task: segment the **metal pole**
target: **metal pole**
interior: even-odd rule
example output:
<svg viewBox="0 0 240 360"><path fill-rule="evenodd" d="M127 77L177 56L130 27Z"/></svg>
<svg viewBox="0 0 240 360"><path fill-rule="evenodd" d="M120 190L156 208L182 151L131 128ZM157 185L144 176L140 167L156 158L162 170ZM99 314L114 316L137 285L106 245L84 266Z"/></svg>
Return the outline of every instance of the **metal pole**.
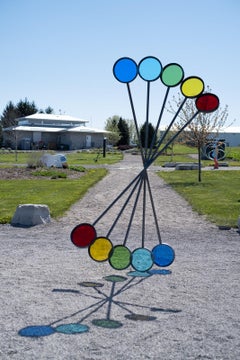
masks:
<svg viewBox="0 0 240 360"><path fill-rule="evenodd" d="M106 139L107 141L106 137L104 137L103 142L103 156L105 159L106 155Z"/></svg>

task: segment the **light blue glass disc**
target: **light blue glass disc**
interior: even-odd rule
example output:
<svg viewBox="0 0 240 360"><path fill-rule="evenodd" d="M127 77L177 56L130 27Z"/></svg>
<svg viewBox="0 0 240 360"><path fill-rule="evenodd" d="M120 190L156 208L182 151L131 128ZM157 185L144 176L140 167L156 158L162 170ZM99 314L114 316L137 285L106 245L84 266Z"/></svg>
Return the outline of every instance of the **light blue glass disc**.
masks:
<svg viewBox="0 0 240 360"><path fill-rule="evenodd" d="M158 266L159 266L163 267L168 266L173 262L175 258L175 254L173 248L166 244L159 244L152 249L152 255L154 263Z"/></svg>
<svg viewBox="0 0 240 360"><path fill-rule="evenodd" d="M147 250L149 249L142 248L138 248L132 252L131 264L134 269L141 272L144 272L150 269L153 265L153 263L151 251Z"/></svg>
<svg viewBox="0 0 240 360"><path fill-rule="evenodd" d="M138 70L137 65L133 59L126 57L123 58L121 58L116 61L113 67L113 73L116 79L121 82L124 83L128 83L134 80L138 74Z"/></svg>
<svg viewBox="0 0 240 360"><path fill-rule="evenodd" d="M152 81L157 80L160 76L162 70L162 66L160 61L157 58L149 56L150 57L143 58L140 62L138 66L138 68L139 74L142 79L146 81Z"/></svg>

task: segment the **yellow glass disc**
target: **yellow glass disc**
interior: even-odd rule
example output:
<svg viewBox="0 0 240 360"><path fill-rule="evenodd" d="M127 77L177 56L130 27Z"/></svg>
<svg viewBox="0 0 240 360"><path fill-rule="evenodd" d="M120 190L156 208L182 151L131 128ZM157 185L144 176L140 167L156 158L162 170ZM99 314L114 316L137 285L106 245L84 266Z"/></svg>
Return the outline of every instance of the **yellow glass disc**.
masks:
<svg viewBox="0 0 240 360"><path fill-rule="evenodd" d="M182 84L181 87L182 94L187 97L192 98L197 96L203 92L204 88L204 83L201 78L195 77L191 77L186 79L185 79Z"/></svg>
<svg viewBox="0 0 240 360"><path fill-rule="evenodd" d="M108 258L109 254L113 247L112 243L111 242L108 238L102 237L98 237L89 247L89 254L92 259L100 262L108 260Z"/></svg>

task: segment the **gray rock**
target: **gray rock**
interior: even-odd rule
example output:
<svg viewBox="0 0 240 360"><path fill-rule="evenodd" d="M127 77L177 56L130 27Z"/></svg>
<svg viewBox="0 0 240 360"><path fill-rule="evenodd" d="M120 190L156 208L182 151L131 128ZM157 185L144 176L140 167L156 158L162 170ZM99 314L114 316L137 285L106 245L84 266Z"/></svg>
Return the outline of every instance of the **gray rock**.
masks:
<svg viewBox="0 0 240 360"><path fill-rule="evenodd" d="M178 170L198 170L198 164L194 163L180 163L176 165L175 169Z"/></svg>
<svg viewBox="0 0 240 360"><path fill-rule="evenodd" d="M49 209L47 205L37 204L24 204L17 206L15 213L12 219L11 224L12 226L27 227L35 226L36 225L49 223L51 221Z"/></svg>

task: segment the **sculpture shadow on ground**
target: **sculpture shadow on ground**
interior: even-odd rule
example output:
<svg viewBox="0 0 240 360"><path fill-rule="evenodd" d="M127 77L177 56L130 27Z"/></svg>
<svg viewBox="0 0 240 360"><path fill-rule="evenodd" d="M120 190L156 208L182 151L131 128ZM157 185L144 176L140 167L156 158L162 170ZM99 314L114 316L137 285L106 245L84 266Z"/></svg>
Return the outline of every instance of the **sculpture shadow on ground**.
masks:
<svg viewBox="0 0 240 360"><path fill-rule="evenodd" d="M83 297L87 297L91 299L91 304L69 315L63 317L46 325L33 325L25 327L19 330L18 335L25 337L39 337L48 336L57 333L68 334L68 335L85 333L89 331L91 325L96 326L100 328L117 329L124 325L123 320L120 321L113 318L113 307L118 307L118 318L121 313L126 320L139 321L153 321L157 320L157 313L167 313L174 314L182 311L177 309L154 307L138 304L134 302L118 300L118 296L131 289L139 285L150 277L158 275L166 275L171 274L170 270L164 270L154 269L147 272L141 272L133 271L128 273L126 277L117 275L110 275L103 278L104 282L84 281L77 284L81 289L56 288L51 291L54 293L68 293ZM107 283L111 285L107 287L108 292L102 290ZM77 321L72 322L76 317ZM101 316L104 312L105 316ZM91 322L88 318L92 318Z"/></svg>

